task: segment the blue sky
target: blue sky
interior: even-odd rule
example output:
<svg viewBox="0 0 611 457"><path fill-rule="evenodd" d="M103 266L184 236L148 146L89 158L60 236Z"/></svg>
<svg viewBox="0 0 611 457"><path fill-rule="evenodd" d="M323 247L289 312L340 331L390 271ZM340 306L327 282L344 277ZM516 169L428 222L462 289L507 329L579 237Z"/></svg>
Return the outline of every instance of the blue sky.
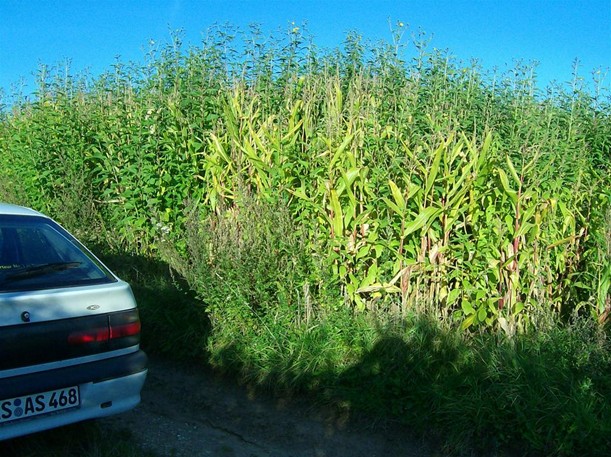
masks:
<svg viewBox="0 0 611 457"><path fill-rule="evenodd" d="M149 40L168 42L171 32L183 28L185 45L199 45L205 31L214 24L229 23L244 29L256 22L265 31L287 30L291 23L305 25L319 47L330 48L340 45L349 31L355 31L371 41L390 40L389 23L403 22L412 31L424 30L431 39L429 47L447 50L466 65L475 58L486 68L496 67L501 73L513 67L516 60L538 62L537 73L541 87L552 81L570 82L574 58L580 59L580 75L590 81L592 71L600 68L606 72L611 66L611 0L395 0L340 1L328 0L301 1L279 0L168 0L119 0L0 0L0 89L12 94L15 85L24 85L25 94L34 90L34 76L40 64L62 67L69 59L72 73L87 71L95 76L111 68L118 56L122 62L143 61ZM607 75L605 87L610 87L611 72Z"/></svg>

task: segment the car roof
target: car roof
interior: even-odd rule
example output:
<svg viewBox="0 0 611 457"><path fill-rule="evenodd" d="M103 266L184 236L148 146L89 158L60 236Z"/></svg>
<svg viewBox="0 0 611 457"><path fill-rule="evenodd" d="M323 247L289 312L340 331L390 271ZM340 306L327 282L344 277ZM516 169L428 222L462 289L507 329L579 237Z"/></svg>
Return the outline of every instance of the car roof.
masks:
<svg viewBox="0 0 611 457"><path fill-rule="evenodd" d="M47 217L42 214L32 209L17 205L4 203L0 202L0 215L15 215L36 216L40 216Z"/></svg>

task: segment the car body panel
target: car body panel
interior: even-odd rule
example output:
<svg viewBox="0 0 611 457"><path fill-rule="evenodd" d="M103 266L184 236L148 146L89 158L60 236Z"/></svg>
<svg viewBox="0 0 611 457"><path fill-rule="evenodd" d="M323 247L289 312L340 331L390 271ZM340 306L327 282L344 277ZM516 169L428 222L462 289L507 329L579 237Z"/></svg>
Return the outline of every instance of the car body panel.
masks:
<svg viewBox="0 0 611 457"><path fill-rule="evenodd" d="M0 309L0 321L3 325L28 324L23 321L21 316L23 312L28 312L30 316L30 322L37 322L68 318L77 315L93 315L119 311L125 309L125 303L135 302L131 288L128 284L122 281L118 281L114 283L94 285L83 287L71 287L55 289L10 292L2 293L2 305Z"/></svg>
<svg viewBox="0 0 611 457"><path fill-rule="evenodd" d="M0 214L13 215L38 216L46 217L41 213L30 208L25 207L12 204L4 203L0 203Z"/></svg>

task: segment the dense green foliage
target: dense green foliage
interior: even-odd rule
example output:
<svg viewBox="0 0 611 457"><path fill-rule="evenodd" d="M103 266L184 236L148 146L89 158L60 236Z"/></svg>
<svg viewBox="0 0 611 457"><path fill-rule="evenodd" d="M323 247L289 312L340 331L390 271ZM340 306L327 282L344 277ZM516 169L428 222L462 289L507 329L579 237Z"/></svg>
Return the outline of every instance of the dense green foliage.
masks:
<svg viewBox="0 0 611 457"><path fill-rule="evenodd" d="M559 453L605 448L609 443L608 383L600 373L610 368L608 345L603 329L611 309L611 101L599 86L588 92L578 74L568 87L552 86L544 93L537 89L535 69L519 65L505 75L487 74L474 64L465 68L446 53L428 50L425 37L417 35L407 48L402 42L403 28L397 27L391 43L372 46L350 33L341 49L323 53L296 27L281 37L265 37L255 29L248 34L218 29L198 48L183 49L178 35L166 48L152 49L143 65L117 63L114 70L91 81L42 70L36 98L2 110L0 126L0 198L30 205L55 216L79 235L121 251L168 262L191 286L212 323L209 338L199 318L183 331L202 343L214 365L236 368L256 380L272 379L287 387L353 392L362 371L385 372L377 388L399 397L391 413L414 423L422 412L440 411L430 419L441 430L451 430L470 407L476 422L462 422L456 432L479 439L488 432L503 446L520 438L536 450ZM160 306L150 311L151 325L163 326L172 316ZM593 363L578 358L588 352L572 346L582 340L595 356ZM512 393L498 409L493 406L501 391ZM167 344L176 348L186 341L175 335ZM574 328L598 324L601 329L576 332Z"/></svg>

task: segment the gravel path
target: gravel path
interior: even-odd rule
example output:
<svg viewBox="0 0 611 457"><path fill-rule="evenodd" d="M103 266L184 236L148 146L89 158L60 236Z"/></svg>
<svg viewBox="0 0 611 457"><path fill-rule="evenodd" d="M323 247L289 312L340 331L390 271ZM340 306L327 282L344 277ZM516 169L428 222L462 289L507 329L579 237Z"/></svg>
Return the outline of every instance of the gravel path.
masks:
<svg viewBox="0 0 611 457"><path fill-rule="evenodd" d="M422 457L431 455L425 446L414 442L405 431L396 425L378 423L373 427L371 421L325 411L303 399L278 399L252 390L207 372L153 357L150 361L149 375L143 391L141 404L131 412L101 420L101 426L128 428L141 447L153 450L161 456L189 457L202 456L237 457L391 457Z"/></svg>

